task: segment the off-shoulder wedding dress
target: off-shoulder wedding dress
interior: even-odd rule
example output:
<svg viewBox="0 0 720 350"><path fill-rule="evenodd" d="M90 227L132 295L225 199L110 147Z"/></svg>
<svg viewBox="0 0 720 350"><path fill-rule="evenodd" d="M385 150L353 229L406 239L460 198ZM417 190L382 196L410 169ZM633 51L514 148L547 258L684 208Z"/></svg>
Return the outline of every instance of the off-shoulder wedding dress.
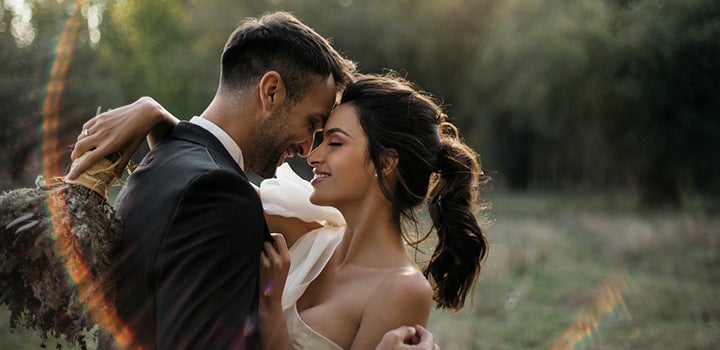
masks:
<svg viewBox="0 0 720 350"><path fill-rule="evenodd" d="M342 348L307 325L299 315L296 305L297 301L307 288L310 283L318 276L332 256L343 235L345 227L345 221L340 212L331 207L321 207L310 203L309 198L313 189L309 183L293 172L289 165L286 163L277 169L276 177L262 181L260 189L264 209L268 214L290 217L295 217L307 222L317 221L322 227L307 233L297 240L289 250L291 261L291 265L282 299L282 305L289 334L295 349L342 350Z"/></svg>

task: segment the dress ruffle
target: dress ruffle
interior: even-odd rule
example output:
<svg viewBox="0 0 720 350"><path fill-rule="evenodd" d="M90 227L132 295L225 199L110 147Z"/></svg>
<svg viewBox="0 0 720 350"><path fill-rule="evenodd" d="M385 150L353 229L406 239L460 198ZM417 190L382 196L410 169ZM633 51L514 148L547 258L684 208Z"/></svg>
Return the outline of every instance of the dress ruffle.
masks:
<svg viewBox="0 0 720 350"><path fill-rule="evenodd" d="M303 179L292 170L289 164L285 163L278 168L275 178L263 180L260 185L260 193L264 210L269 214L287 217L295 217L307 222L319 222L322 227L309 232L296 241L290 249L291 265L282 299L283 311L293 307L312 281L320 274L333 254L344 233L346 223L340 212L335 208L315 205L308 201L313 189L309 182Z"/></svg>
<svg viewBox="0 0 720 350"><path fill-rule="evenodd" d="M272 178L262 181L260 185L262 202L264 210L269 214L287 217L295 217L307 222L311 222L316 221L322 225L337 226L345 226L346 224L342 215L336 208L325 206L318 206L311 203L309 198L313 190L312 185L294 172L288 163L284 163L277 169L276 178Z"/></svg>

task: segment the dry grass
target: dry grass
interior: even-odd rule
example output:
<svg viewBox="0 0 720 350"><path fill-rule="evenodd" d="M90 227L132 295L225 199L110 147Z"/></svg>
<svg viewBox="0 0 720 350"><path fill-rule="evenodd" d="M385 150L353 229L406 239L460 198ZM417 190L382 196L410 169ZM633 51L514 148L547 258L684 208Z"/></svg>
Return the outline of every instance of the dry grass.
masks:
<svg viewBox="0 0 720 350"><path fill-rule="evenodd" d="M502 195L492 200L494 223L490 228L491 253L474 294L475 304L454 315L438 310L432 314L429 326L443 349L634 349L720 349L720 217L698 209L652 212L633 210L634 199L628 196Z"/></svg>

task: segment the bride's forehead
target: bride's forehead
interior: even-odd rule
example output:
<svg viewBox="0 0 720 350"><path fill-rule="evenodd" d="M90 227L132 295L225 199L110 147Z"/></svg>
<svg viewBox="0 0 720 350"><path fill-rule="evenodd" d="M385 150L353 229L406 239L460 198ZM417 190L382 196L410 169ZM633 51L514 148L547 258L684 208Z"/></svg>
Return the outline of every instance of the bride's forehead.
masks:
<svg viewBox="0 0 720 350"><path fill-rule="evenodd" d="M359 117L354 107L353 107L348 104L342 104L335 109L330 115L328 119L325 124L325 129L335 126L355 126L360 127Z"/></svg>

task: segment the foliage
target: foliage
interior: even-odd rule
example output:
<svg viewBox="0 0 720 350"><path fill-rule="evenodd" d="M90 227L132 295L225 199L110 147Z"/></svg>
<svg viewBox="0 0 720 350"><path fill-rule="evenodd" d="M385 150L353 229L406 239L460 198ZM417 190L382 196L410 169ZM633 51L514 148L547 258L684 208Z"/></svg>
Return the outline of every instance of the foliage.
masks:
<svg viewBox="0 0 720 350"><path fill-rule="evenodd" d="M40 103L41 92L43 84L43 76L45 63L42 55L34 54L38 49L31 46L18 47L10 29L10 24L14 16L13 12L7 9L1 13L0 30L0 66L2 70L0 77L0 122L4 125L0 130L0 162L8 172L0 175L0 179L8 178L17 181L22 179L24 168L30 156L42 139L38 126L41 122L40 112L37 107Z"/></svg>
<svg viewBox="0 0 720 350"><path fill-rule="evenodd" d="M624 10L626 14L624 21L618 23L621 36L615 43L614 51L620 54L614 68L614 84L608 89L613 99L609 101L605 129L606 135L614 135L614 153L624 152L624 161L631 163L622 167L635 171L645 204L654 205L667 201L676 202L680 200L679 178L703 189L717 190L717 184L711 185L706 177L718 174L718 165L706 151L720 147L720 69L716 66L720 58L720 4L710 1L691 0L679 2L667 2L661 8L653 1L640 1Z"/></svg>
<svg viewBox="0 0 720 350"><path fill-rule="evenodd" d="M113 77L107 76L104 63L98 61L97 54L91 47L86 26L81 27L77 37L70 47L59 47L58 42L65 23L74 15L70 10L72 1L30 1L34 39L28 46L18 46L11 27L14 13L7 7L2 13L0 27L0 120L4 126L0 132L0 161L5 171L0 172L0 185L5 188L30 183L40 171L42 158L41 152L44 141L54 137L61 146L70 145L75 139L81 124L94 114L98 105L115 105L123 100L111 98L118 92ZM56 85L62 96L59 104L45 109L44 103L50 86L49 79L54 60L59 54L71 52L72 58L67 68L66 79ZM56 129L49 132L43 130L44 117L55 112L63 119ZM54 161L67 165L70 156L63 158L57 157Z"/></svg>

